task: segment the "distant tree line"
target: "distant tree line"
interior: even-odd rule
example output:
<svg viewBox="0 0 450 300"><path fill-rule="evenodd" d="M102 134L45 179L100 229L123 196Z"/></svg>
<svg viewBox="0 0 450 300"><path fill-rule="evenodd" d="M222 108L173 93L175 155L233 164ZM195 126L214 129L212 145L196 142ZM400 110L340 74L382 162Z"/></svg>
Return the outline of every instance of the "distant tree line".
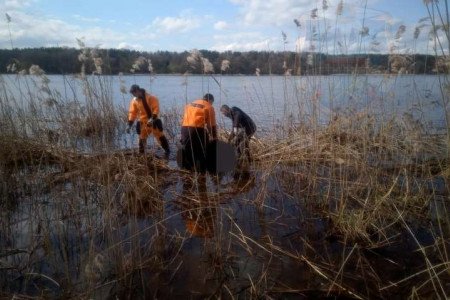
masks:
<svg viewBox="0 0 450 300"><path fill-rule="evenodd" d="M441 69L436 67L438 60L434 56L417 54L413 55L364 54L343 56L335 56L318 53L300 53L292 52L254 51L243 52L229 51L223 52L200 50L201 55L211 63L214 69L213 73L234 74L260 74L323 75L335 73L387 73L432 74ZM158 74L183 74L187 72L201 75L203 71L201 67L193 68L186 59L191 54L187 51L181 52L160 51L152 52L147 52L119 49L86 49L64 48L25 48L27 49L0 50L0 73L16 73L28 69L33 65L37 65L48 74L70 74L79 73L82 68L82 61L79 54L95 51L95 56L101 58L101 66L102 74L135 73L149 73L148 62L151 62L151 70ZM94 72L99 61L84 59L86 73ZM147 62L147 66L140 68L136 68L136 61L143 58ZM221 71L221 67L224 60L229 61L229 68L225 71Z"/></svg>

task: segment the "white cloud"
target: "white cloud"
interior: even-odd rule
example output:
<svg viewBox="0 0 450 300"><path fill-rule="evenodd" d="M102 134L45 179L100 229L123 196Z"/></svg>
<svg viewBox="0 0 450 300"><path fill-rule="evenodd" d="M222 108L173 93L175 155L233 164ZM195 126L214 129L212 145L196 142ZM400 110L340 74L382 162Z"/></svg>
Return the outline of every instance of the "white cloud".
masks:
<svg viewBox="0 0 450 300"><path fill-rule="evenodd" d="M209 49L217 51L254 51L283 50L283 45L281 35L272 36L261 32L236 32L236 33L213 35L213 40L217 42Z"/></svg>
<svg viewBox="0 0 450 300"><path fill-rule="evenodd" d="M3 5L4 9L18 9L29 6L34 2L36 2L36 0L5 0Z"/></svg>
<svg viewBox="0 0 450 300"><path fill-rule="evenodd" d="M123 41L128 37L124 33L120 33L116 31L105 28L99 27L93 27L91 28L85 29L75 32L76 36L83 35L85 38L88 44L93 45L91 44L97 45L100 47L111 47L115 46L119 42Z"/></svg>
<svg viewBox="0 0 450 300"><path fill-rule="evenodd" d="M74 18L81 21L88 22L96 23L101 21L101 19L97 18L92 18L84 17L80 15L76 14L77 15L73 15Z"/></svg>
<svg viewBox="0 0 450 300"><path fill-rule="evenodd" d="M295 26L293 22L294 18L304 23L305 22L311 20L311 11L317 8L317 19L323 21L325 19L334 21L338 19L338 23L342 24L346 24L358 21L363 18L372 18L372 15L384 15L384 18L388 19L390 15L381 13L378 11L366 9L361 4L362 0L348 0L344 1L343 11L341 15L337 18L336 11L340 0L327 0L328 8L323 10L322 5L322 1L300 0L249 0L245 1L239 0L229 0L230 2L239 7L242 23L246 25L285 26ZM391 16L391 21L395 20Z"/></svg>
<svg viewBox="0 0 450 300"><path fill-rule="evenodd" d="M211 50L222 52L223 51L267 51L271 49L269 47L270 41L268 38L267 40L256 42L234 42L226 44L225 43L214 45L216 46L211 47Z"/></svg>
<svg viewBox="0 0 450 300"><path fill-rule="evenodd" d="M16 11L14 14L13 21L10 25L11 29L11 33L14 45L18 47L31 46L40 46L44 43L49 43L53 42L54 46L61 43L65 44L73 33L73 32L80 31L79 27L68 24L60 20L52 19L44 20L22 12ZM0 34L0 43L4 44L6 40L9 40L9 35L7 35L2 31Z"/></svg>
<svg viewBox="0 0 450 300"><path fill-rule="evenodd" d="M142 45L138 44L130 44L125 42L121 42L117 47L119 49L124 49L135 50L139 50L139 51L144 49L144 47Z"/></svg>
<svg viewBox="0 0 450 300"><path fill-rule="evenodd" d="M266 38L267 37L260 32L239 32L237 33L221 35L215 35L214 34L213 39L219 41L228 40L240 40L238 41L247 40L245 41L252 40L262 40Z"/></svg>
<svg viewBox="0 0 450 300"><path fill-rule="evenodd" d="M169 17L161 18L157 17L153 22L149 29L155 28L157 32L169 33L176 32L186 32L194 29L200 27L200 20L192 18L174 17Z"/></svg>
<svg viewBox="0 0 450 300"><path fill-rule="evenodd" d="M14 18L10 25L12 38L14 47L30 47L53 46L68 46L77 47L76 38L84 37L88 45L98 45L102 47L115 47L120 42L124 41L128 36L124 34L107 28L97 27L83 28L77 25L73 25L64 21L56 19L46 19L39 16L31 15L17 10L14 14ZM10 39L8 29L0 29L0 47L5 48L10 48Z"/></svg>
<svg viewBox="0 0 450 300"><path fill-rule="evenodd" d="M275 25L279 26L291 22L294 18L298 18L302 14L309 11L313 6L315 2L308 0L251 0L245 1L229 0L235 4L241 6L240 10L243 17L243 23L250 25L258 24Z"/></svg>
<svg viewBox="0 0 450 300"><path fill-rule="evenodd" d="M395 23L400 21L399 19L395 18L389 14L385 13L382 13L382 14L374 16L373 19L375 20L382 21L390 23Z"/></svg>
<svg viewBox="0 0 450 300"><path fill-rule="evenodd" d="M118 20L116 27L113 20L87 18L84 13L74 12L73 18L49 17L38 4L40 0L0 0L0 10L11 16L12 22L8 24L10 28L14 47L68 46L77 47L76 38L84 37L88 47L95 46L141 50L157 48L163 50L172 50L181 51L194 47L207 48L220 51L232 50L237 51L262 50L288 50L295 51L300 46L303 51L309 51L312 44L319 51L331 53L337 52L368 51L374 47L369 43L376 39L380 44L376 46L381 53L387 53L400 24L406 25L406 32L397 42L398 51L431 52L434 42L428 42L430 27L422 28L422 32L418 40L413 39L416 23L412 24L405 23L385 12L368 8L366 12L361 4L364 0L345 0L342 16L336 17L336 8L340 0L328 0L329 7L326 11L322 10L322 1L300 0L227 0L238 9L239 15L233 17L233 24L211 15L196 16L191 9L181 11L178 15L171 17L160 17L149 22L147 27L129 23L134 21ZM8 26L4 26L0 26L0 48L11 48ZM363 26L369 27L369 35L361 41L359 33ZM311 9L318 5L317 18L311 19ZM201 28L201 33L193 34L186 38L185 32L190 31L195 33L197 28ZM287 34L287 44L282 43L281 31ZM293 19L299 20L301 26L297 27ZM207 22L211 22L212 26L201 26ZM3 12L3 23L6 25L5 15ZM102 26L97 26L96 22L101 22ZM343 46L337 46L338 41ZM447 49L446 43L443 47Z"/></svg>
<svg viewBox="0 0 450 300"><path fill-rule="evenodd" d="M360 31L362 24L356 23L339 27L335 30L329 30L326 39L323 32L313 41L309 31L298 36L295 43L297 51L311 51L312 44L317 51L333 54L381 53L385 54L394 53L399 54L426 53L433 54L433 50L434 40L430 41L429 27L424 27L418 39L414 39L414 32L417 24L407 23L398 23L391 26L385 26L384 22L379 21L378 28L371 28L368 36L361 38ZM446 35L439 31L439 37L444 49L448 49ZM400 25L405 25L406 31L398 38L396 38L397 31Z"/></svg>
<svg viewBox="0 0 450 300"><path fill-rule="evenodd" d="M222 30L226 29L229 25L227 22L223 21L219 21L214 24L214 29L218 30Z"/></svg>

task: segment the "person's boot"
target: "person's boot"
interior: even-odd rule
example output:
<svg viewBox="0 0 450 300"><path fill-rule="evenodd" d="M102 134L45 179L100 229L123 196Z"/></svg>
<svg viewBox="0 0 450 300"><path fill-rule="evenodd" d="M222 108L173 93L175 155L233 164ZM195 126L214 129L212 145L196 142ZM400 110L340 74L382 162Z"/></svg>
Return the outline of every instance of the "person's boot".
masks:
<svg viewBox="0 0 450 300"><path fill-rule="evenodd" d="M141 154L145 153L146 139L139 139L138 148L139 153L141 153Z"/></svg>
<svg viewBox="0 0 450 300"><path fill-rule="evenodd" d="M159 138L161 145L164 150L166 155L169 155L170 154L170 150L169 143L166 137L164 135Z"/></svg>

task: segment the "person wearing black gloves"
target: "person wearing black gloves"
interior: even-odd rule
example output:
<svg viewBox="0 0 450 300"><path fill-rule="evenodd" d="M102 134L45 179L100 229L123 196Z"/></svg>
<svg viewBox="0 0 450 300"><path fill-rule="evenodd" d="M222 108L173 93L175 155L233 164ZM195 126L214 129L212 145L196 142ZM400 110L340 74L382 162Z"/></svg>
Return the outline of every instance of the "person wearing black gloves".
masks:
<svg viewBox="0 0 450 300"><path fill-rule="evenodd" d="M232 141L238 153L238 157L240 160L245 159L249 162L251 160L249 144L250 139L256 131L256 126L252 119L243 111L237 107L231 107L231 108L227 105L222 105L220 112L225 116L232 120L233 126L231 133L228 140L230 144Z"/></svg>
<svg viewBox="0 0 450 300"><path fill-rule="evenodd" d="M130 92L134 97L130 104L128 118L128 124L127 133L129 133L134 121L139 117L139 124L140 129L139 136L139 153L144 153L148 137L152 132L156 141L164 150L167 156L170 152L170 147L167 138L164 136L162 122L159 116L159 101L157 97L146 92L147 91L135 84L130 87Z"/></svg>

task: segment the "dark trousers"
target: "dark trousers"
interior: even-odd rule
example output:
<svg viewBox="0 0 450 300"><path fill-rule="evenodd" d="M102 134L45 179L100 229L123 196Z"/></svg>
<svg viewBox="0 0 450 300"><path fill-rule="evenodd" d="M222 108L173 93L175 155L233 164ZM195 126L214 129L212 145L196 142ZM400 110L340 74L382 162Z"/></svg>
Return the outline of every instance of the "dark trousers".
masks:
<svg viewBox="0 0 450 300"><path fill-rule="evenodd" d="M188 170L195 171L203 173L206 171L206 148L209 138L206 130L202 128L193 127L189 127L183 126L181 130L182 157L182 167Z"/></svg>
<svg viewBox="0 0 450 300"><path fill-rule="evenodd" d="M249 162L251 159L250 148L249 146L250 142L250 138L253 136L254 132L248 131L243 131L238 134L235 139L234 144L235 148L237 149L238 159L241 160L245 160Z"/></svg>

